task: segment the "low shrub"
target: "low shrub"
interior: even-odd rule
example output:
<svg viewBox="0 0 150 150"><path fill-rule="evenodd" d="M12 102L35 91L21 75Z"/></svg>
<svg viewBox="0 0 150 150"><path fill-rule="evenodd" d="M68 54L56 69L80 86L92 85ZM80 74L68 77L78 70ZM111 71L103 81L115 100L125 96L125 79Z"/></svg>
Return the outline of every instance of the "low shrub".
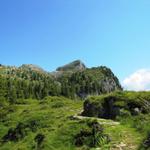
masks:
<svg viewBox="0 0 150 150"><path fill-rule="evenodd" d="M111 141L110 140L109 136L103 133L103 127L95 120L91 121L88 121L87 124L89 128L87 130L86 128L81 130L80 133L78 133L75 137L75 145L79 147L82 146L95 147L101 146L105 144L107 144Z"/></svg>
<svg viewBox="0 0 150 150"><path fill-rule="evenodd" d="M45 138L45 135L40 133L39 134L38 133L34 139L35 140L37 144L37 148L39 149L42 148L42 144Z"/></svg>
<svg viewBox="0 0 150 150"><path fill-rule="evenodd" d="M26 128L25 124L21 123L17 123L19 124L15 127L17 128L12 129L12 128L9 129L7 134L2 138L3 140L3 142L12 141L16 142L17 141L24 138L26 135Z"/></svg>

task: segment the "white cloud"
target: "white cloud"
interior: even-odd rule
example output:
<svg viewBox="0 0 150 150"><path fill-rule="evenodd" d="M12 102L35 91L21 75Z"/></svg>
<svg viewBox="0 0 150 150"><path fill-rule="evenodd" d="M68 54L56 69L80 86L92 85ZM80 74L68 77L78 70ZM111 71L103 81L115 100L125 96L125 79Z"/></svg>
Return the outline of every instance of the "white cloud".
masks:
<svg viewBox="0 0 150 150"><path fill-rule="evenodd" d="M150 69L142 69L138 70L132 74L128 77L124 79L122 83L123 87L127 90L133 90L137 91L150 90Z"/></svg>

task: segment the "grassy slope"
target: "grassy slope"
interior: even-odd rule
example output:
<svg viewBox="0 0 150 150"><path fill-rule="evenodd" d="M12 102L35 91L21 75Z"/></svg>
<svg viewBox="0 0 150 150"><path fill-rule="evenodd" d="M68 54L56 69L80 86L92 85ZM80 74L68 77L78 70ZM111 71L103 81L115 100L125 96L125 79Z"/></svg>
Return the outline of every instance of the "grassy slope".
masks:
<svg viewBox="0 0 150 150"><path fill-rule="evenodd" d="M49 97L43 101L31 100L25 100L20 104L9 107L9 109L1 111L0 130L0 140L7 133L9 128L15 128L20 121L25 124L29 124L32 121L38 121L38 124L36 126L36 131L31 131L28 127L26 136L22 139L16 142L8 142L0 145L0 150L24 150L37 149L37 144L35 140L35 136L39 133L46 135L43 142L44 150L71 150L76 149L80 150L84 148L75 148L73 141L76 134L80 132L80 130L86 126L85 122L82 120L73 120L68 117L72 116L81 112L83 101L74 101L61 97ZM110 136L112 140L110 144L102 147L103 150L108 149L119 150L120 148L125 146L125 150L131 149L135 150L140 143L143 136L134 129L125 125L104 125L105 131Z"/></svg>

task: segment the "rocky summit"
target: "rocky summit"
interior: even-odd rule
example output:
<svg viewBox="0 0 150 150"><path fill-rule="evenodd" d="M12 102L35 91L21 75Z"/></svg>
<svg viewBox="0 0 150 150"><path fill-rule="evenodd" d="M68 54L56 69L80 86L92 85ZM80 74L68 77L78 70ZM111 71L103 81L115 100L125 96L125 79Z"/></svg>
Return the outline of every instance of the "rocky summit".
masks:
<svg viewBox="0 0 150 150"><path fill-rule="evenodd" d="M80 60L76 60L72 62L61 67L59 67L55 70L58 71L79 71L87 69L86 68L85 64L81 61Z"/></svg>

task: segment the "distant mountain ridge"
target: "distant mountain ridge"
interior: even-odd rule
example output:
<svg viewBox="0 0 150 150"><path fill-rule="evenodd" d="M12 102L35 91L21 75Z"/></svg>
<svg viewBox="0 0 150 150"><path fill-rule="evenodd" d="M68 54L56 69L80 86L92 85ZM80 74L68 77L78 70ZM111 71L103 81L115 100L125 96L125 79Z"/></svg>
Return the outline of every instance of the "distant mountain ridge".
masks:
<svg viewBox="0 0 150 150"><path fill-rule="evenodd" d="M120 90L122 90L122 88L117 77L116 77L110 69L104 66L89 68L87 68L83 62L79 60L77 60L61 67L58 67L55 72L47 72L40 67L36 65L30 64L23 64L22 66L18 67L5 66L1 65L0 68L0 81L2 86L2 90L5 91L4 97L9 99L12 97L11 99L22 98L32 98L41 99L45 97L50 95L53 96L58 96L60 95L65 96L71 98L83 98L83 99L90 95L99 95L105 93L109 93L113 91Z"/></svg>

